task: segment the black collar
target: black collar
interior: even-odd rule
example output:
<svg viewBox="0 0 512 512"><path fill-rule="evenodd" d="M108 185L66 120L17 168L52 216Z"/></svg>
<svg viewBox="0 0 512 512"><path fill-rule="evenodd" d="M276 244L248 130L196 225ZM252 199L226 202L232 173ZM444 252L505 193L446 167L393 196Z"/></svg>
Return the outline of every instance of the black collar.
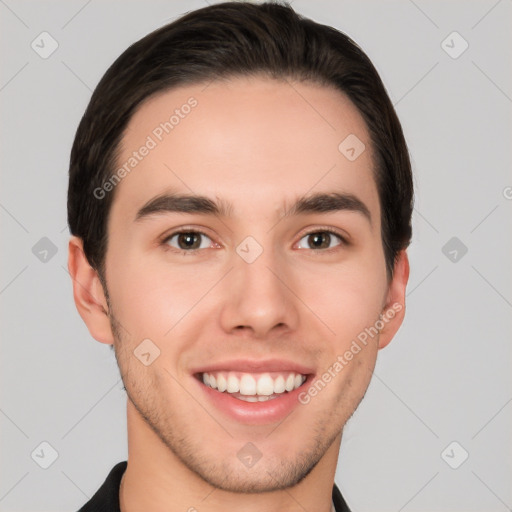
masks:
<svg viewBox="0 0 512 512"><path fill-rule="evenodd" d="M78 512L120 512L119 491L121 479L127 467L127 461L123 461L115 465L110 472L103 484L94 495ZM333 485L332 499L335 506L336 512L351 512L336 484Z"/></svg>

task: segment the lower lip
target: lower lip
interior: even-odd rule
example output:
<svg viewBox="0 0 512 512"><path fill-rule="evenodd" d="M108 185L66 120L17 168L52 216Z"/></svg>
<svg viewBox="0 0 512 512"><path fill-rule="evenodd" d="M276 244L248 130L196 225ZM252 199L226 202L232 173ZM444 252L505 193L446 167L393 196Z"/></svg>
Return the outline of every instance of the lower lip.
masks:
<svg viewBox="0 0 512 512"><path fill-rule="evenodd" d="M198 379L193 377L203 391L216 408L232 419L238 422L253 425L263 425L281 421L289 415L300 403L298 399L299 394L308 388L313 376L309 375L302 385L298 388L290 392L285 392L281 394L276 398L261 402L248 402L235 398L226 392L220 392L204 384Z"/></svg>

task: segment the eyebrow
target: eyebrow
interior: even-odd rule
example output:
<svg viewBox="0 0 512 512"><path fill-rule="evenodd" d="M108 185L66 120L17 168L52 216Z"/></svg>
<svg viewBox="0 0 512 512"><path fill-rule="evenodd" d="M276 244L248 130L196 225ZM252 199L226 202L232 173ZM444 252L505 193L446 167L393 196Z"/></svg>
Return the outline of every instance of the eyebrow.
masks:
<svg viewBox="0 0 512 512"><path fill-rule="evenodd" d="M172 193L158 195L147 202L137 213L134 221L136 222L148 217L172 212L208 215L218 217L229 217L233 209L232 204L222 200L215 201L205 196L197 195ZM291 208L285 211L283 217L288 217L301 214L324 213L340 211L348 211L362 214L372 226L372 219L368 207L358 198L354 194L332 192L330 193L316 193L298 198Z"/></svg>

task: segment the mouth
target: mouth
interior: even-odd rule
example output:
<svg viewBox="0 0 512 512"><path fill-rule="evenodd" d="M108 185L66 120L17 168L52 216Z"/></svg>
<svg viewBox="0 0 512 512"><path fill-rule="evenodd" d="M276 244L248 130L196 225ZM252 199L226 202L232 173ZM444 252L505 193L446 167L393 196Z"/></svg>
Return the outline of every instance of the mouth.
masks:
<svg viewBox="0 0 512 512"><path fill-rule="evenodd" d="M266 364L262 363L255 364L235 363L201 369L192 374L201 391L213 407L223 415L236 422L248 425L260 425L269 424L284 420L292 411L300 405L298 398L300 394L310 385L314 378L314 374L311 369L300 366L275 362Z"/></svg>
<svg viewBox="0 0 512 512"><path fill-rule="evenodd" d="M195 377L206 386L221 393L225 393L239 400L249 402L262 402L275 399L286 393L289 393L301 387L307 379L307 375L295 372L275 372L253 373L229 371L214 371L195 374Z"/></svg>

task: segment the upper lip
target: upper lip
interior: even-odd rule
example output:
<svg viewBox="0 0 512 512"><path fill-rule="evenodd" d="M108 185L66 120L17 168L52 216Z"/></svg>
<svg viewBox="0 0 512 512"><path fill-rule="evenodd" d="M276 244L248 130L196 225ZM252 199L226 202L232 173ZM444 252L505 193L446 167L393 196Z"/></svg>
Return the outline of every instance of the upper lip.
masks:
<svg viewBox="0 0 512 512"><path fill-rule="evenodd" d="M207 373L217 371L237 371L251 373L288 371L307 375L315 371L311 368L295 362L282 359L253 360L247 359L234 359L210 364L193 369L191 373Z"/></svg>

